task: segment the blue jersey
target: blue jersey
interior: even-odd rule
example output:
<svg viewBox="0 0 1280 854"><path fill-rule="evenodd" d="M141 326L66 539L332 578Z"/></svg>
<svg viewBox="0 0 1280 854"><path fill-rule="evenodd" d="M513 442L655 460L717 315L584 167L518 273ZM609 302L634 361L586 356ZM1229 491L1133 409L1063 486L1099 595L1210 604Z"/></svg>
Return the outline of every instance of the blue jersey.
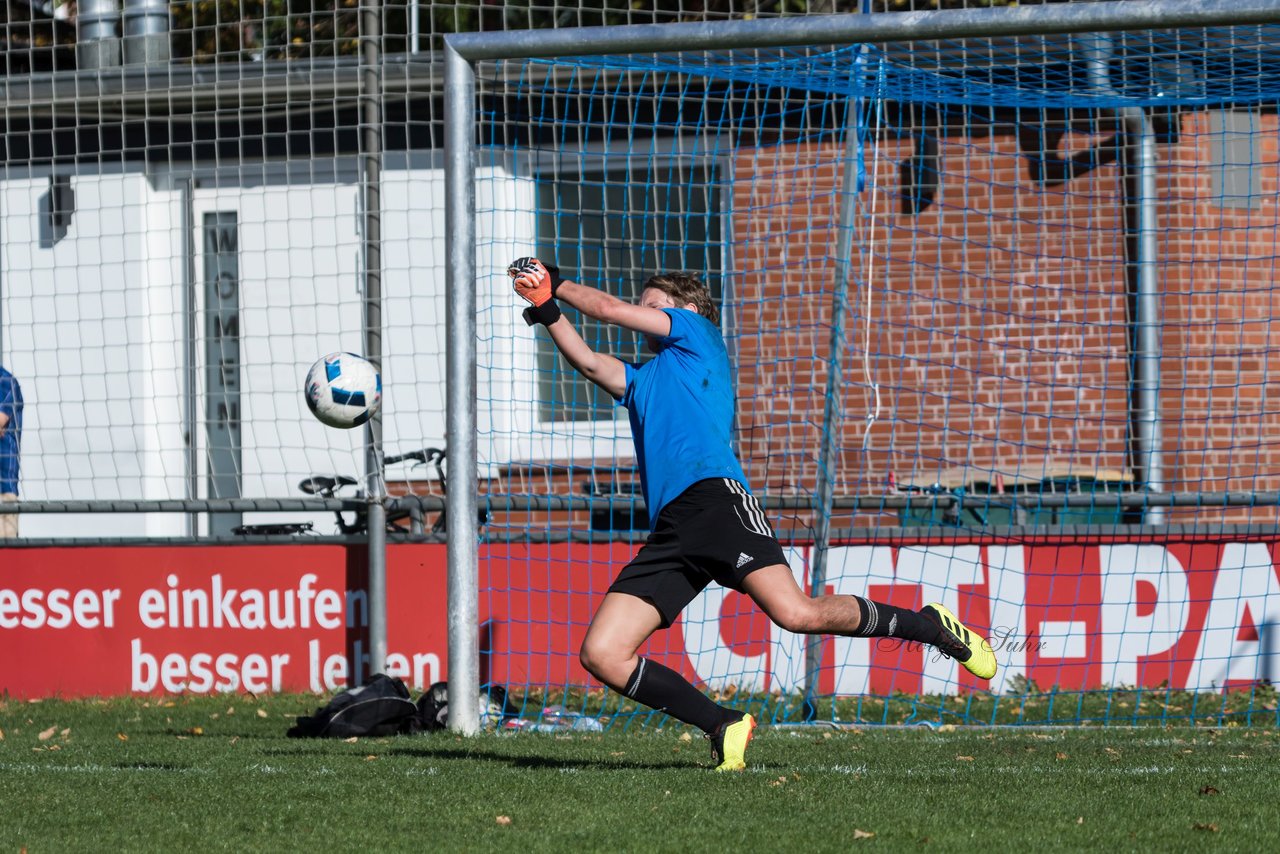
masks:
<svg viewBox="0 0 1280 854"><path fill-rule="evenodd" d="M620 403L628 409L644 497L652 525L663 508L695 482L709 478L730 478L750 489L730 442L734 413L734 395L727 352L717 326L689 309L662 309L671 319L671 332L659 340L659 351L653 359L639 367L627 363L625 391Z"/></svg>
<svg viewBox="0 0 1280 854"><path fill-rule="evenodd" d="M0 494L11 493L16 494L18 490L20 441L22 428L23 400L21 390L17 380L4 368L0 366L0 412L8 417L8 423L0 437Z"/></svg>

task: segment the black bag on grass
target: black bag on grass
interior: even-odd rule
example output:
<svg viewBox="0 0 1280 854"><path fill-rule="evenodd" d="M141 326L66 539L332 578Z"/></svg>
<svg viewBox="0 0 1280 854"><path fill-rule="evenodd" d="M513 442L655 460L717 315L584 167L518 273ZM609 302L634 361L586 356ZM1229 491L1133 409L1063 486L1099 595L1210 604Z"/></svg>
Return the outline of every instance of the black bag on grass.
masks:
<svg viewBox="0 0 1280 854"><path fill-rule="evenodd" d="M448 727L448 684L444 681L433 683L417 702L418 713L423 729L428 732L440 731ZM478 708L482 722L497 725L505 718L516 716L517 711L508 700L505 688L498 685L491 685L480 690L478 700Z"/></svg>
<svg viewBox="0 0 1280 854"><path fill-rule="evenodd" d="M401 679L383 674L375 674L366 685L345 690L339 693L311 716L299 716L295 725L286 732L290 738L321 737L344 738L414 733L422 730L418 707L410 698L410 692Z"/></svg>

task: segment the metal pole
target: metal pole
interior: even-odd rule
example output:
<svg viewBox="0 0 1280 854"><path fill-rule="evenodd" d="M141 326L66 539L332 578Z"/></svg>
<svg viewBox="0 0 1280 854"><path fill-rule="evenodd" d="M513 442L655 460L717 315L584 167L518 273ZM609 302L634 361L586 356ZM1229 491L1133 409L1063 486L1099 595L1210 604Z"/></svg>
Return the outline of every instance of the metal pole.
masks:
<svg viewBox="0 0 1280 854"><path fill-rule="evenodd" d="M1163 492L1162 427L1160 408L1161 324L1159 285L1156 276L1156 159L1154 131L1144 111L1136 107L1124 109L1125 122L1134 141L1132 148L1137 178L1137 256L1133 263L1137 265L1137 290L1133 323L1135 327L1134 380L1136 387L1135 411L1133 415L1136 442L1135 479L1147 492ZM1158 507L1145 508L1143 522L1156 525L1165 523L1164 511Z"/></svg>
<svg viewBox="0 0 1280 854"><path fill-rule="evenodd" d="M855 201L858 190L858 159L860 142L858 132L859 99L851 98L847 101L845 152L837 225L838 233L829 354L822 427L823 440L818 467L816 532L813 559L810 569L811 595L815 597L824 595L836 471L839 465L839 449L842 420L843 368L848 284L852 273L853 224ZM806 641L806 698L817 695L822 656L823 640L822 635L809 635Z"/></svg>
<svg viewBox="0 0 1280 854"><path fill-rule="evenodd" d="M1136 485L1148 493L1163 493L1162 428L1160 409L1161 324L1159 287L1156 275L1157 246L1156 235L1156 177L1157 161L1154 130L1144 111L1136 106L1125 106L1118 110L1123 123L1127 162L1135 173L1136 195L1127 200L1137 211L1135 255L1129 262L1136 270L1136 281L1130 357L1133 390L1130 419L1133 441L1133 466ZM1098 35L1085 49L1091 83L1100 93L1115 94L1110 82L1109 62L1114 52L1114 43L1110 35ZM1163 524L1166 518L1163 508L1153 506L1144 508L1143 521L1148 524Z"/></svg>
<svg viewBox="0 0 1280 854"><path fill-rule="evenodd" d="M749 20L591 27L455 34L444 37L447 44L468 60L548 57L819 45L849 44L987 36L1006 36L1260 24L1280 21L1280 3L1270 0L1110 0L1106 2L1016 6L867 15L844 14Z"/></svg>
<svg viewBox="0 0 1280 854"><path fill-rule="evenodd" d="M421 4L422 0L409 0L409 31L408 35L409 43L409 54L416 55L420 53L420 26Z"/></svg>
<svg viewBox="0 0 1280 854"><path fill-rule="evenodd" d="M182 309L184 318L183 377L185 447L184 452L184 499L195 500L199 493L199 469L196 444L199 433L198 414L198 371L197 284L196 255L199 245L195 235L196 229L194 179L189 176L182 181L185 278ZM188 512L186 517L187 535L193 537L199 534L199 512Z"/></svg>
<svg viewBox="0 0 1280 854"><path fill-rule="evenodd" d="M362 30L361 155L363 170L364 290L364 338L365 356L382 373L381 211L382 118L381 42L382 0L365 0L361 15ZM369 498L368 516L368 574L370 673L385 672L387 651L386 514L382 459L382 419L380 411L366 425L366 491ZM352 671L358 674L358 661Z"/></svg>
<svg viewBox="0 0 1280 854"><path fill-rule="evenodd" d="M446 491L448 496L448 639L449 729L466 735L479 730L479 613L478 602L476 384L476 303L474 147L476 82L474 68L448 43L444 48L446 225L447 449Z"/></svg>

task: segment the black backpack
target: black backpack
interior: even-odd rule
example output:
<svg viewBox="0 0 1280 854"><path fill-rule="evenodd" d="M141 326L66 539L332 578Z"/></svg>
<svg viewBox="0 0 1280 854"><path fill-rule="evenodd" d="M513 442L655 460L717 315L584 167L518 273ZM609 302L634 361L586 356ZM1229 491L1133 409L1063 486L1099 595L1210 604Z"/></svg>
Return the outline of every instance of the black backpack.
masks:
<svg viewBox="0 0 1280 854"><path fill-rule="evenodd" d="M410 692L401 679L383 674L374 674L366 685L341 691L311 716L299 716L295 725L287 731L287 735L294 738L313 737L347 738L365 736L381 736L419 732L423 728L418 706L410 699Z"/></svg>
<svg viewBox="0 0 1280 854"><path fill-rule="evenodd" d="M433 684L417 701L418 715L423 729L428 732L440 731L448 727L448 684L444 680ZM498 685L491 685L480 689L478 700L478 707L482 721L499 725L503 719L515 717L519 711L509 702L505 688Z"/></svg>

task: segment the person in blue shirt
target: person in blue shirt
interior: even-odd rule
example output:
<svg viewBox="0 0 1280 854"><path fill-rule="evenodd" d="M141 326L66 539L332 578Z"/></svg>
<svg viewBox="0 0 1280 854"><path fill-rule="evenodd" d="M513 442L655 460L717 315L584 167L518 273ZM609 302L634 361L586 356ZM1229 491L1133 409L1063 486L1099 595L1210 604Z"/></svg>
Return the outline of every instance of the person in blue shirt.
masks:
<svg viewBox="0 0 1280 854"><path fill-rule="evenodd" d="M18 488L23 406L22 392L17 379L0 364L0 501L11 502L17 501ZM16 537L18 532L18 514L0 514L0 539Z"/></svg>
<svg viewBox="0 0 1280 854"><path fill-rule="evenodd" d="M933 645L983 679L994 676L997 664L989 642L962 625L950 611L937 602L915 612L851 595L808 596L798 585L763 509L752 493L732 446L734 387L716 308L706 287L691 273L668 273L648 278L636 305L562 277L557 268L533 258L519 258L507 269L517 294L531 304L523 313L528 324L544 324L560 353L580 373L628 409L642 488L653 531L613 582L592 619L580 652L581 665L599 681L630 698L701 729L710 738L717 771L741 770L756 722L751 714L718 705L674 670L637 654L651 634L672 624L684 609L711 581L746 594L780 627L794 633L896 638ZM636 366L590 348L558 307L557 299L592 318L642 334L654 358Z"/></svg>

